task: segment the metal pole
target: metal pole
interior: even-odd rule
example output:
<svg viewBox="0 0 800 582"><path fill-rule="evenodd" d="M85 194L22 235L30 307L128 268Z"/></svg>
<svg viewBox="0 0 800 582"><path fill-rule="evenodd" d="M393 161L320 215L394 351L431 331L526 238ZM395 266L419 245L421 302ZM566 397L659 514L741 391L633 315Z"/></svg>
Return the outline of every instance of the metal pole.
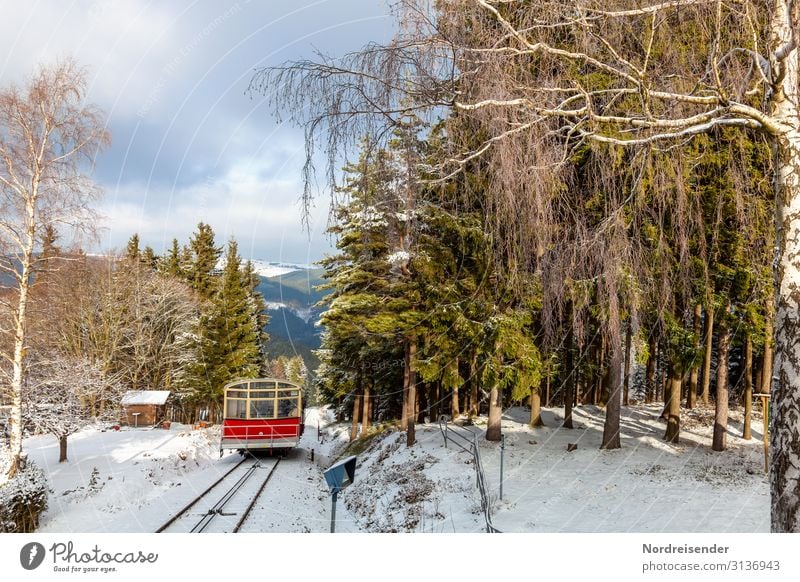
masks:
<svg viewBox="0 0 800 582"><path fill-rule="evenodd" d="M338 491L334 491L332 495L332 509L330 529L330 533L335 533L336 506L337 504Z"/></svg>
<svg viewBox="0 0 800 582"><path fill-rule="evenodd" d="M505 434L501 434L501 448L500 471L500 488L499 497L501 501L503 498L503 470L504 460L505 438Z"/></svg>

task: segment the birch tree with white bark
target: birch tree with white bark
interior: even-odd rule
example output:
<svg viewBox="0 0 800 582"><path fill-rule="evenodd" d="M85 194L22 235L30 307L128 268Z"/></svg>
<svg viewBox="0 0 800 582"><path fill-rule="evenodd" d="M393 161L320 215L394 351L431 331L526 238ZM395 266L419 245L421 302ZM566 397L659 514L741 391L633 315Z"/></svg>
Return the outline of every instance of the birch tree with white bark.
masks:
<svg viewBox="0 0 800 582"><path fill-rule="evenodd" d="M90 229L93 223L92 203L101 192L88 176L96 154L110 142L100 109L85 102L87 75L72 61L67 60L49 67L41 67L23 87L10 86L0 89L0 269L3 273L3 281L11 281L0 298L0 306L7 311L10 326L1 332L10 338L2 343L3 369L11 369L6 384L10 406L10 463L6 474L9 478L17 472L22 451L22 395L28 349L29 295L42 261L41 250L42 238L48 226L62 231Z"/></svg>

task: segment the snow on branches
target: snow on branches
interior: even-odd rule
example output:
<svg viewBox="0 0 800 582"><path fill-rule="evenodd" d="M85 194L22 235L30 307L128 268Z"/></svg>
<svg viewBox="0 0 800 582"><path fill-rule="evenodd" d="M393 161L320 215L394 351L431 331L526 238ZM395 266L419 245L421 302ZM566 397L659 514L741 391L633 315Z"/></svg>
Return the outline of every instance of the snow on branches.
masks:
<svg viewBox="0 0 800 582"><path fill-rule="evenodd" d="M123 385L114 379L107 377L97 364L86 359L59 354L49 354L30 361L28 385L23 393L23 417L38 431L49 433L58 438L61 445L61 461L66 461L66 437L98 421L115 419L118 414L118 403L124 390Z"/></svg>

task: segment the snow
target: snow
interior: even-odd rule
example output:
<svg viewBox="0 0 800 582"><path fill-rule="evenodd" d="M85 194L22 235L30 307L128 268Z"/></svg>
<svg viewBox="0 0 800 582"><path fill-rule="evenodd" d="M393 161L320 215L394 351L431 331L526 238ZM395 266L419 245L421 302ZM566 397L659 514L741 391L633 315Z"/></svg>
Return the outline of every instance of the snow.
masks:
<svg viewBox="0 0 800 582"><path fill-rule="evenodd" d="M300 263L274 262L265 261L257 259L252 259L251 261L255 272L262 277L270 278L277 277L297 271L311 270L317 268L313 265Z"/></svg>
<svg viewBox="0 0 800 582"><path fill-rule="evenodd" d="M311 270L317 267L313 265L298 263L291 263L270 261L266 261L258 259L250 259L254 272L263 277L268 278L278 277L284 275L300 270ZM220 270L224 269L225 258L223 256L217 261L216 268Z"/></svg>
<svg viewBox="0 0 800 582"><path fill-rule="evenodd" d="M285 309L291 312L299 318L308 323L313 314L313 311L311 307L303 308L299 308L288 305L282 302L272 302L268 301L264 303L266 309L272 311L276 311L281 309Z"/></svg>
<svg viewBox="0 0 800 582"><path fill-rule="evenodd" d="M32 531L35 527L34 517L43 506L47 495L47 485L44 472L33 463L28 462L24 470L17 473L11 480L5 479L0 485L0 532L13 532Z"/></svg>
<svg viewBox="0 0 800 582"><path fill-rule="evenodd" d="M759 433L751 442L738 438L740 426L732 421L729 437L730 449L723 453L711 452L710 411L684 412L686 423L677 446L661 441L665 425L659 419L660 405L623 408L622 450L599 451L603 429L604 411L593 407L578 407L574 414L575 430L558 428L562 411L547 409L542 413L547 427L533 429L527 426L528 409L509 409L502 420L506 436L503 501L499 500L500 443L489 443L482 438L485 418L475 426L492 503L494 526L505 532L769 532L769 484L763 469L763 451ZM453 447L446 449L437 425L417 426L418 445L407 449L404 433L392 433L373 441L358 465L355 484L343 492L342 498L365 531L479 532L485 529L471 456ZM579 446L573 453L566 450L568 442ZM698 416L705 416L703 427L697 422Z"/></svg>
<svg viewBox="0 0 800 582"><path fill-rule="evenodd" d="M164 405L169 396L170 391L127 391L121 401L121 405Z"/></svg>
<svg viewBox="0 0 800 582"><path fill-rule="evenodd" d="M290 273L299 270L296 268L285 266L280 266L260 261L253 261L253 267L255 272L260 276L268 278L276 277Z"/></svg>
<svg viewBox="0 0 800 582"><path fill-rule="evenodd" d="M410 259L410 254L406 251L401 250L391 254L387 257L387 261L389 264L396 265L407 263Z"/></svg>
<svg viewBox="0 0 800 582"><path fill-rule="evenodd" d="M236 452L219 457L219 427L193 430L190 426L172 423L171 429L126 429L116 430L87 429L69 437L69 462L58 463L58 442L51 436L39 436L26 439L24 446L30 457L47 473L50 489L48 509L42 517L39 532L152 532L204 490L242 458ZM305 532L328 532L330 525L330 496L322 476L322 470L346 441L326 433L321 444L317 438L317 422L324 428L334 417L325 410L309 409L307 416L307 429L298 446L282 461L242 531ZM337 531L359 531L340 502L337 512ZM310 450L315 448L315 462L310 462Z"/></svg>
<svg viewBox="0 0 800 582"><path fill-rule="evenodd" d="M738 413L733 409L728 452L717 453L710 451L712 410L683 411L680 445L662 442L663 422L658 419L660 405L623 407L622 450L600 451L604 411L587 405L574 409L575 430L560 429L561 409L544 409L545 428L529 428L527 409L509 409L502 419L506 439L503 501L498 500L500 444L483 440L484 418L469 429L477 431L492 505L494 526L505 532L769 532L769 484L764 472L759 418L753 418L754 440L739 439ZM368 438L357 441L358 450L347 449L350 423L336 423L329 408L307 409L306 430L298 447L282 460L242 531L252 532L326 532L329 528L331 498L321 472L342 455L358 454L355 483L340 493L337 511L337 531L481 532L484 526L471 456L451 446L445 449L438 424L417 426L418 444L407 448L404 433L387 426L375 428ZM51 436L33 437L24 442L31 459L46 471L50 484L49 508L41 519L41 532L146 532L153 531L241 458L235 453L218 456L219 427L195 430L173 423L172 429L84 430L69 438L69 462L58 464L58 442ZM573 453L566 450L568 442L579 445Z"/></svg>

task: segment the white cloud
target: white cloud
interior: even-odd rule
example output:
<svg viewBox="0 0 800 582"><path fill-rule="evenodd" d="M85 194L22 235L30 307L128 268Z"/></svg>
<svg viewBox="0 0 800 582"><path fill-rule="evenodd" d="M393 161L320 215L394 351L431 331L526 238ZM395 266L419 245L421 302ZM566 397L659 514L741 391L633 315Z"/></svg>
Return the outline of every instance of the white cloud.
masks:
<svg viewBox="0 0 800 582"><path fill-rule="evenodd" d="M185 244L198 222L206 222L214 228L218 245L232 236L236 238L243 257L300 262L316 261L329 247L324 232L327 221L327 204L319 203L311 215L311 240L302 226L302 210L298 203L299 181L280 178L264 178L264 167L249 164L232 167L222 178L175 188L126 184L109 193L101 211L105 218L106 233L102 242L104 249L121 248L133 233L139 233L143 245L149 243L158 253L169 246L173 237Z"/></svg>
<svg viewBox="0 0 800 582"><path fill-rule="evenodd" d="M185 242L200 219L212 224L221 244L230 234L236 235L243 255L296 262L313 262L330 246L322 234L327 220L327 200L319 200L313 214L311 242L301 226L299 175L303 160L302 136L297 130L278 126L260 101L244 94L254 68L311 55L311 47L337 55L387 33L386 5L362 0L257 0L162 2L155 0L40 0L27 3L4 3L0 27L0 72L2 83L23 82L36 65L71 55L90 69L90 99L106 111L114 141L110 151L98 160L98 174L106 186L107 198L100 211L107 215L105 245L121 247L134 231L158 251L174 237Z"/></svg>

